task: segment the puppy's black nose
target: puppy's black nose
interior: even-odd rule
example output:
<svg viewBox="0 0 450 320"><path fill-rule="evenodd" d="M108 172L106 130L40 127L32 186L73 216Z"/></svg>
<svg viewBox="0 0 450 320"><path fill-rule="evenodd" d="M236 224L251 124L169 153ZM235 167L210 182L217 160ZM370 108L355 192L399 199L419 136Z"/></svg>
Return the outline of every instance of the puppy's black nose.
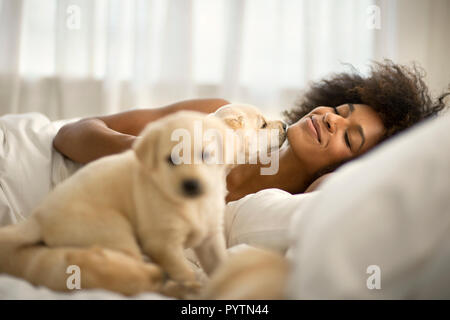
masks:
<svg viewBox="0 0 450 320"><path fill-rule="evenodd" d="M184 194L188 196L193 197L197 196L202 193L201 189L200 184L197 179L187 179L182 182L182 186Z"/></svg>
<svg viewBox="0 0 450 320"><path fill-rule="evenodd" d="M284 131L286 131L288 126L283 120L282 122L282 127Z"/></svg>

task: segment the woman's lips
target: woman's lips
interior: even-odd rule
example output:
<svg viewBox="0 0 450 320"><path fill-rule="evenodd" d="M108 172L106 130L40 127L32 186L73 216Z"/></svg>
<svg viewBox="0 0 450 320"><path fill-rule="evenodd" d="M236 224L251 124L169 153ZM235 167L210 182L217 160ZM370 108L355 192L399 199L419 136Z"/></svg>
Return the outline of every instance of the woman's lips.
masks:
<svg viewBox="0 0 450 320"><path fill-rule="evenodd" d="M307 120L306 118L307 124L313 135L319 142L320 144L319 136L318 132L313 122L312 117L308 117Z"/></svg>
<svg viewBox="0 0 450 320"><path fill-rule="evenodd" d="M315 119L313 115L312 118L311 116L312 122L317 133L319 143L321 143L321 132L319 122L318 124L316 117Z"/></svg>

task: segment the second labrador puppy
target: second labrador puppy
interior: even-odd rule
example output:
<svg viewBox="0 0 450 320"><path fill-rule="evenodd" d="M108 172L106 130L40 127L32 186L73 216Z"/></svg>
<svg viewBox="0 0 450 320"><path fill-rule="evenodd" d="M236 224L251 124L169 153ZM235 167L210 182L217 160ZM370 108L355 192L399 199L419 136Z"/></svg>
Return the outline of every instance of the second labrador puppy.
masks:
<svg viewBox="0 0 450 320"><path fill-rule="evenodd" d="M262 112L256 107L250 104L236 103L231 103L221 107L214 112L213 115L223 120L229 127L235 131L239 137L241 142L241 146L245 149L245 155L248 157L251 152L251 148L250 144L258 141L251 139L264 132L267 143L267 147L263 151L259 143L253 151L254 152L266 151L270 153L270 152L280 147L286 139L287 125L286 123L280 120L271 120L264 116ZM272 141L271 130L275 130L276 135L274 137L275 141Z"/></svg>

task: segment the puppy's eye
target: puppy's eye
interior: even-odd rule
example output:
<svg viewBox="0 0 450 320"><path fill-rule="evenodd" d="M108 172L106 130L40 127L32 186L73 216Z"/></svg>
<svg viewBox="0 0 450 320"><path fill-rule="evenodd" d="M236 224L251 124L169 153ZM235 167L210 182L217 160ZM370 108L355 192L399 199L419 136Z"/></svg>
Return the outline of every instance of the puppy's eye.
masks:
<svg viewBox="0 0 450 320"><path fill-rule="evenodd" d="M265 129L267 127L267 123L268 122L264 121L261 127L263 129Z"/></svg>
<svg viewBox="0 0 450 320"><path fill-rule="evenodd" d="M173 161L172 157L170 156L172 155L168 155L166 158L167 163L172 166L176 165L175 164Z"/></svg>

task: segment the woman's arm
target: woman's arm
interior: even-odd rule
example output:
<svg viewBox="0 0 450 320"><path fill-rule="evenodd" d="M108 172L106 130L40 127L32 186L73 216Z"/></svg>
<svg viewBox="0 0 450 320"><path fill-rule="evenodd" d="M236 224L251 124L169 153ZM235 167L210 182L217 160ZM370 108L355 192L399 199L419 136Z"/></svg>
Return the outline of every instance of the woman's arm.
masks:
<svg viewBox="0 0 450 320"><path fill-rule="evenodd" d="M149 122L156 120L171 113L182 110L193 110L207 113L211 113L229 102L222 99L196 99L178 102L161 108L132 110L111 115L86 118L64 126L59 130L53 141L53 146L61 153L72 160L81 163L87 163L104 156L121 152L130 148L136 137Z"/></svg>

